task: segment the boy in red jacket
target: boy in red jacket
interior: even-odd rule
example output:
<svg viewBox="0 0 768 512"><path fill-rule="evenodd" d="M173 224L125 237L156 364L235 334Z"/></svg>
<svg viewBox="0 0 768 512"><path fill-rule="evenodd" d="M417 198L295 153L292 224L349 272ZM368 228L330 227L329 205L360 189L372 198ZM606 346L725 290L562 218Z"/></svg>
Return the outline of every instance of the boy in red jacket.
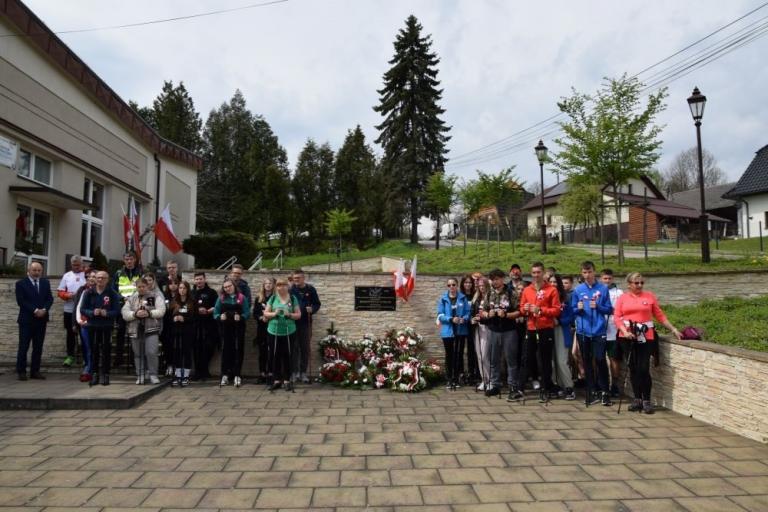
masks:
<svg viewBox="0 0 768 512"><path fill-rule="evenodd" d="M539 402L544 403L548 401L549 393L552 387L551 373L554 342L554 332L555 326L554 319L560 317L561 307L557 289L544 280L544 268L543 263L537 262L532 265L531 271L532 283L523 289L520 299L520 311L527 320L527 330L525 343L536 343L537 354L542 378ZM526 381L527 362L527 347L523 351L524 359L520 373L521 383Z"/></svg>

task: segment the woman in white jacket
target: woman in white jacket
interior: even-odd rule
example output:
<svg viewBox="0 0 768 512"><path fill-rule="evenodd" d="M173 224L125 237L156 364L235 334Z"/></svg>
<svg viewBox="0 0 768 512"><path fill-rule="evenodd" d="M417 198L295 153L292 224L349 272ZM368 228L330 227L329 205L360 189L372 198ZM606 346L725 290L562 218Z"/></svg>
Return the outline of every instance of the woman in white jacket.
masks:
<svg viewBox="0 0 768 512"><path fill-rule="evenodd" d="M156 289L150 289L150 280L143 276L137 283L137 291L126 300L122 310L122 316L127 325L127 332L132 344L137 379L135 384L143 384L147 373L152 384L159 384L158 371L158 360L159 334L162 327L162 320L166 310L164 296Z"/></svg>

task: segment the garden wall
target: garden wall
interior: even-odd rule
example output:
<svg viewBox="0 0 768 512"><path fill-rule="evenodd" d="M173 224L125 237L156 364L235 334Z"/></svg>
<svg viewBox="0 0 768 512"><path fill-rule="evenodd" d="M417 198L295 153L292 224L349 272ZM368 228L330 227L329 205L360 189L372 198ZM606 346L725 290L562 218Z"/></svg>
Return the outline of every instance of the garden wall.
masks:
<svg viewBox="0 0 768 512"><path fill-rule="evenodd" d="M656 403L677 412L764 443L768 441L768 353L759 352L698 341L665 340L660 344L661 364L653 370L653 388L652 395Z"/></svg>

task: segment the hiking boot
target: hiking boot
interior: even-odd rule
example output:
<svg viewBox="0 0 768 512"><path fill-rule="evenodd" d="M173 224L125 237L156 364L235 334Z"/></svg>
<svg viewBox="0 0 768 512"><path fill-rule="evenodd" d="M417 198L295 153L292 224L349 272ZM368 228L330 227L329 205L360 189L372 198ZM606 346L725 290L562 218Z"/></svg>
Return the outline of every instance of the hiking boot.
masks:
<svg viewBox="0 0 768 512"><path fill-rule="evenodd" d="M642 407L643 413L648 414L654 414L654 409L652 404L650 401L644 400L642 403Z"/></svg>
<svg viewBox="0 0 768 512"><path fill-rule="evenodd" d="M66 356L62 364L66 367L71 367L74 362L74 358L71 356Z"/></svg>
<svg viewBox="0 0 768 512"><path fill-rule="evenodd" d="M566 388L565 390L564 399L570 401L575 400L576 396L574 390L571 388Z"/></svg>
<svg viewBox="0 0 768 512"><path fill-rule="evenodd" d="M589 391L586 395L585 400L585 404L587 407L599 403L601 399L600 394L597 392L589 393Z"/></svg>
<svg viewBox="0 0 768 512"><path fill-rule="evenodd" d="M643 405L642 400L638 399L634 399L630 405L628 406L628 410L631 412L641 412L643 409Z"/></svg>
<svg viewBox="0 0 768 512"><path fill-rule="evenodd" d="M507 399L508 402L515 402L520 401L524 398L524 394L519 390L515 389L511 389L509 393Z"/></svg>
<svg viewBox="0 0 768 512"><path fill-rule="evenodd" d="M602 405L607 407L613 405L613 403L608 392L603 392L602 395L601 401Z"/></svg>
<svg viewBox="0 0 768 512"><path fill-rule="evenodd" d="M501 392L499 388L495 387L488 387L490 388L485 391L485 396L495 396L500 395Z"/></svg>
<svg viewBox="0 0 768 512"><path fill-rule="evenodd" d="M181 385L181 380L179 377L175 377L171 382L171 387L180 387Z"/></svg>
<svg viewBox="0 0 768 512"><path fill-rule="evenodd" d="M549 401L548 397L548 393L546 391L542 390L539 394L539 403L545 403Z"/></svg>
<svg viewBox="0 0 768 512"><path fill-rule="evenodd" d="M273 391L280 388L282 386L282 382L275 380L268 389L269 391Z"/></svg>
<svg viewBox="0 0 768 512"><path fill-rule="evenodd" d="M185 377L181 379L181 387L185 387L189 386L190 382L190 381L189 377Z"/></svg>

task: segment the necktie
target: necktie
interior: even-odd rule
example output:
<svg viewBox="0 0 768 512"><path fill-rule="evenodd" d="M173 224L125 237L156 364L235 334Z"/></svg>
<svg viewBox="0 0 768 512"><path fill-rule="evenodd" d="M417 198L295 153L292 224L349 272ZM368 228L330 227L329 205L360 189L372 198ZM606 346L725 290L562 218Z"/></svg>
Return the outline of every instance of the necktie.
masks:
<svg viewBox="0 0 768 512"><path fill-rule="evenodd" d="M39 285L38 280L35 279L34 282L34 286L37 294L38 293L39 295Z"/></svg>

